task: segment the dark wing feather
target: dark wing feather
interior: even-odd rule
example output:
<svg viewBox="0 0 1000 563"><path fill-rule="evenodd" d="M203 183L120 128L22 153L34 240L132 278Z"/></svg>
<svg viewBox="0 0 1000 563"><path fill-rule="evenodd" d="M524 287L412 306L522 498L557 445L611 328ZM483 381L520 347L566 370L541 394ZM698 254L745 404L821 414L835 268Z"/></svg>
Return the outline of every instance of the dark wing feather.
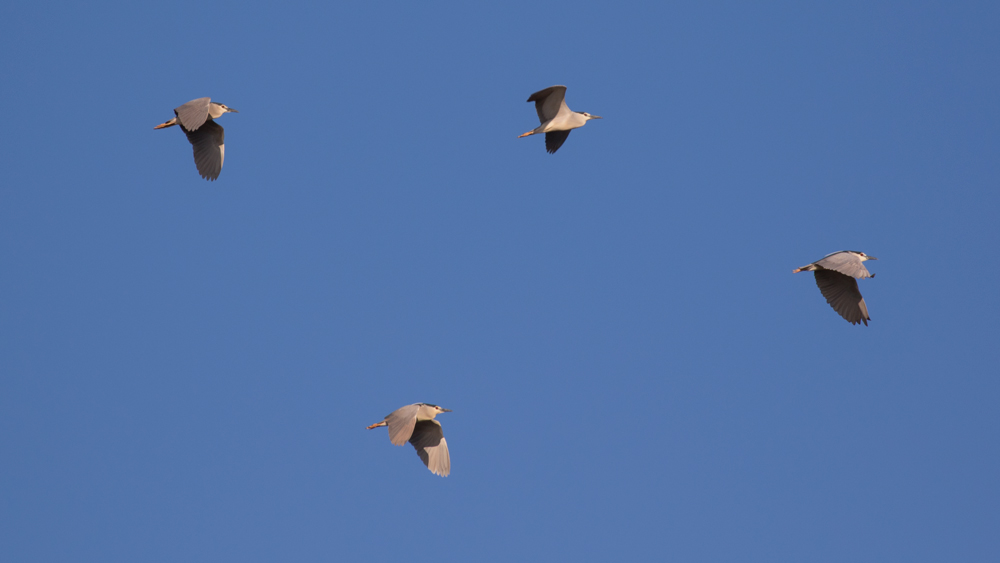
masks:
<svg viewBox="0 0 1000 563"><path fill-rule="evenodd" d="M213 181L220 175L224 159L224 129L212 120L207 120L205 124L200 127L195 131L190 131L183 127L189 141L193 145L194 159L199 172L203 178Z"/></svg>
<svg viewBox="0 0 1000 563"><path fill-rule="evenodd" d="M866 305L859 289L857 281L853 277L831 270L819 269L814 272L817 285L831 307L846 320L854 325L863 322L867 326L870 319Z"/></svg>
<svg viewBox="0 0 1000 563"><path fill-rule="evenodd" d="M442 476L448 476L450 472L450 457L447 444L440 423L434 420L427 420L417 422L409 441L416 450L418 455L432 473Z"/></svg>
<svg viewBox="0 0 1000 563"><path fill-rule="evenodd" d="M548 153L553 154L561 147L568 137L571 131L569 129L564 131L555 131L547 132L545 139L546 149Z"/></svg>

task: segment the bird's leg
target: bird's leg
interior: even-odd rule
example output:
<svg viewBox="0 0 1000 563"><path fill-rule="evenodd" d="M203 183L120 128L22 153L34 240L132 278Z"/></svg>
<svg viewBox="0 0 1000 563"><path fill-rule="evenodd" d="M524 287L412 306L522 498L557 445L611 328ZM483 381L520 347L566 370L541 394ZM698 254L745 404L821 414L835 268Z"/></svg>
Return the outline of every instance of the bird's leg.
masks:
<svg viewBox="0 0 1000 563"><path fill-rule="evenodd" d="M382 421L380 422L366 427L366 429L370 429L369 430L374 428L383 426L387 426L387 422L386 421Z"/></svg>
<svg viewBox="0 0 1000 563"><path fill-rule="evenodd" d="M177 120L176 116L175 118L154 127L154 129L159 129L169 127L177 124Z"/></svg>

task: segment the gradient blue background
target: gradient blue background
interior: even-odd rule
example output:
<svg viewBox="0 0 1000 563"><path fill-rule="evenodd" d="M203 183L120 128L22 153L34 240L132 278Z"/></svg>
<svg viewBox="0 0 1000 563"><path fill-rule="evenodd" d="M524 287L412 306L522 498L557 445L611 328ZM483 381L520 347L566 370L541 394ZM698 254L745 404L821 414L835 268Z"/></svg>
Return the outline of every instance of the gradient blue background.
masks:
<svg viewBox="0 0 1000 563"><path fill-rule="evenodd" d="M0 99L3 109L0 163L0 559L13 562L256 561L991 561L1000 550L999 263L1000 7L996 2L555 3L531 2L218 3L9 3L0 8ZM423 400L455 409L441 417L452 453L452 476L432 476L409 447L391 447L384 430L363 430L399 406ZM790 271L841 248L879 256L861 287L873 318L869 327L848 325L825 303L811 276ZM189 99L206 95L241 111L222 117L228 154L218 182L201 180L182 132L152 130ZM538 124L528 94L554 84L567 84L569 107L606 117L574 132L557 155L546 155L541 137L515 138Z"/></svg>

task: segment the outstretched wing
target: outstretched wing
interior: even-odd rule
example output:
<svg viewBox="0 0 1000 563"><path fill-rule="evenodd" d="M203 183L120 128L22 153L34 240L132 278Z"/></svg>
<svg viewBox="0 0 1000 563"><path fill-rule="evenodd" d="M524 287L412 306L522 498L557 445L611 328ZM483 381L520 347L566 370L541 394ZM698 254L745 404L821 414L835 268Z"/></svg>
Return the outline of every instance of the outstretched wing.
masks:
<svg viewBox="0 0 1000 563"><path fill-rule="evenodd" d="M870 319L866 305L858 287L857 281L853 277L831 270L820 269L814 272L817 285L831 307L846 320L854 325L863 322L867 326Z"/></svg>
<svg viewBox="0 0 1000 563"><path fill-rule="evenodd" d="M220 175L224 159L224 129L212 120L209 120L195 131L191 131L185 128L184 130L190 143L193 145L194 159L199 172L203 178L213 181Z"/></svg>
<svg viewBox="0 0 1000 563"><path fill-rule="evenodd" d="M174 110L180 124L188 131L194 131L200 128L205 123L209 116L210 97L205 97L192 100L180 106Z"/></svg>
<svg viewBox="0 0 1000 563"><path fill-rule="evenodd" d="M564 107L566 111L570 111L566 105L564 99L566 90L566 86L556 85L534 93L528 98L528 102L535 102L537 114L541 123L552 120Z"/></svg>
<svg viewBox="0 0 1000 563"><path fill-rule="evenodd" d="M450 472L450 457L447 444L440 423L434 420L417 421L409 442L414 446L418 455L432 473L442 476L448 476Z"/></svg>
<svg viewBox="0 0 1000 563"><path fill-rule="evenodd" d="M814 264L823 268L836 271L851 277L859 279L871 277L862 260L855 254L845 251L841 251L829 255L818 261Z"/></svg>
<svg viewBox="0 0 1000 563"><path fill-rule="evenodd" d="M419 408L419 404L412 404L400 408L386 416L385 421L387 423L390 440L393 445L401 446L411 439L416 421L416 416Z"/></svg>
<svg viewBox="0 0 1000 563"><path fill-rule="evenodd" d="M556 152L566 140L571 131L569 129L564 131L552 131L546 133L545 142L547 152L551 154Z"/></svg>

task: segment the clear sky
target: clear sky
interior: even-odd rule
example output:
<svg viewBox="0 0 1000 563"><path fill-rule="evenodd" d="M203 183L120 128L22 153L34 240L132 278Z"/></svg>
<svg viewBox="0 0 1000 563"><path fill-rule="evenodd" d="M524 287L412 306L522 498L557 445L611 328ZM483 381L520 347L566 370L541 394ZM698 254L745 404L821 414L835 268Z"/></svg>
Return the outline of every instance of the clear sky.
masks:
<svg viewBox="0 0 1000 563"><path fill-rule="evenodd" d="M989 561L1000 551L1000 367L1000 265L1000 4L993 2L565 2L5 3L0 38L0 416L0 560L13 562L342 561L829 561ZM849 325L826 304L812 277L792 270L842 248L878 256L861 285L872 319L869 327ZM399 406L428 401L454 410L440 416L452 455L451 477L428 473L410 447L392 447L384 429L363 429ZM188 142L177 128L154 131L180 104L205 95L241 111L219 119L227 134L225 168L214 184L198 177ZM538 124L530 93L565 83L569 107L605 117L573 132L557 154L546 154L542 137L516 138Z"/></svg>

